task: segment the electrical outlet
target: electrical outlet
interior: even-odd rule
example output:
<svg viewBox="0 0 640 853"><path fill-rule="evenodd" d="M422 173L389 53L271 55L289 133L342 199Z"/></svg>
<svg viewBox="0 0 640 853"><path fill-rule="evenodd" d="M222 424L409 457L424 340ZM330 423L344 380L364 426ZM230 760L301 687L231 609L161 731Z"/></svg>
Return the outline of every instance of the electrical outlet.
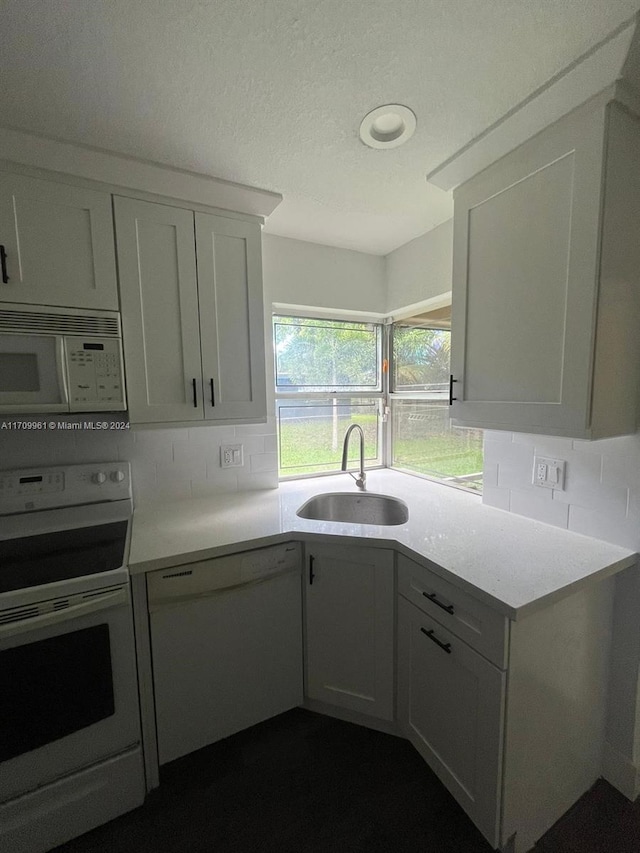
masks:
<svg viewBox="0 0 640 853"><path fill-rule="evenodd" d="M241 467L244 465L243 454L243 444L230 444L228 445L221 445L220 455L221 459L220 463L222 468Z"/></svg>
<svg viewBox="0 0 640 853"><path fill-rule="evenodd" d="M534 485L546 488L555 489L560 491L564 490L565 471L566 461L554 458L535 456L534 460L532 481Z"/></svg>

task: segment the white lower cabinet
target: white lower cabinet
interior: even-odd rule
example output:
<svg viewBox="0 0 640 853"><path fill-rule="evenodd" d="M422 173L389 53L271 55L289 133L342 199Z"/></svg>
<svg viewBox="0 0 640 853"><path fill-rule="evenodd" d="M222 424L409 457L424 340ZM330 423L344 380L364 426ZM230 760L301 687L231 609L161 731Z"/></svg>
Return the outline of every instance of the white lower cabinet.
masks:
<svg viewBox="0 0 640 853"><path fill-rule="evenodd" d="M390 722L394 717L394 552L375 548L345 547L313 544L306 549L306 694L309 699Z"/></svg>
<svg viewBox="0 0 640 853"><path fill-rule="evenodd" d="M293 542L156 571L147 576L144 621L150 629L150 656L141 667L141 678L153 686L153 700L143 701L146 761L157 742L160 765L304 702L313 710L405 735L409 739L491 845L505 853L526 853L602 774L609 687L614 578L601 580L512 621L466 585L462 590L434 564L397 555L397 586L393 550L311 542L306 543L301 599L299 545ZM157 779L157 767L147 766L148 778Z"/></svg>
<svg viewBox="0 0 640 853"><path fill-rule="evenodd" d="M403 731L494 847L498 845L498 810L501 775L501 746L503 730L505 680L506 674L412 604L399 597L398 608L398 721Z"/></svg>
<svg viewBox="0 0 640 853"><path fill-rule="evenodd" d="M513 622L424 566L399 555L398 560L398 724L401 732L410 740L492 846L506 853L527 853L542 836L602 774L609 677L613 582L609 577Z"/></svg>

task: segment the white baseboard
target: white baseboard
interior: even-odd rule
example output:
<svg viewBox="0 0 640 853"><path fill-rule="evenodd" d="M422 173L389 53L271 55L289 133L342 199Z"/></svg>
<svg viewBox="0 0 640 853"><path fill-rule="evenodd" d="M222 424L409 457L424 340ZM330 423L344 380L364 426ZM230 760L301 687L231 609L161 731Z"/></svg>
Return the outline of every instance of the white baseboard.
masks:
<svg viewBox="0 0 640 853"><path fill-rule="evenodd" d="M625 756L624 756L609 743L605 743L603 757L603 776L608 782L630 800L634 801L640 794L640 769Z"/></svg>
<svg viewBox="0 0 640 853"><path fill-rule="evenodd" d="M301 707L307 710L366 727L388 734L399 736L406 739L396 723L391 721L379 720L361 713L342 708L317 700L306 698Z"/></svg>

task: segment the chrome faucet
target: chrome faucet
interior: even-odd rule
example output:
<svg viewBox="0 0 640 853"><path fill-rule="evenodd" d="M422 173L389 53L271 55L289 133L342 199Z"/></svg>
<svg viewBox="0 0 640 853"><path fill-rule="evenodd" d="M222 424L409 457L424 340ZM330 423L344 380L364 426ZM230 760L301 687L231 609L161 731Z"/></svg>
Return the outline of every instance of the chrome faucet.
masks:
<svg viewBox="0 0 640 853"><path fill-rule="evenodd" d="M366 474L364 468L364 433L362 427L357 424L352 424L348 429L345 435L343 447L341 470L346 472L347 466L348 447L350 436L353 430L358 430L360 434L360 466L359 477L356 478L351 472L347 472L355 479L358 489L365 490L366 484Z"/></svg>

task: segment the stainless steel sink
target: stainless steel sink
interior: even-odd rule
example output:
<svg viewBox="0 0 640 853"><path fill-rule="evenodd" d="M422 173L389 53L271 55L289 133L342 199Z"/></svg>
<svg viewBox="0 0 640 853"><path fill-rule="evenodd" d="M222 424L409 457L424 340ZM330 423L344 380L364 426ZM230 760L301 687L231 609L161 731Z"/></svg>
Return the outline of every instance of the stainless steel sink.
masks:
<svg viewBox="0 0 640 853"><path fill-rule="evenodd" d="M380 525L397 525L404 524L408 519L408 507L404 502L396 498L384 495L365 493L325 493L313 497L304 503L296 512L300 518L352 523Z"/></svg>

